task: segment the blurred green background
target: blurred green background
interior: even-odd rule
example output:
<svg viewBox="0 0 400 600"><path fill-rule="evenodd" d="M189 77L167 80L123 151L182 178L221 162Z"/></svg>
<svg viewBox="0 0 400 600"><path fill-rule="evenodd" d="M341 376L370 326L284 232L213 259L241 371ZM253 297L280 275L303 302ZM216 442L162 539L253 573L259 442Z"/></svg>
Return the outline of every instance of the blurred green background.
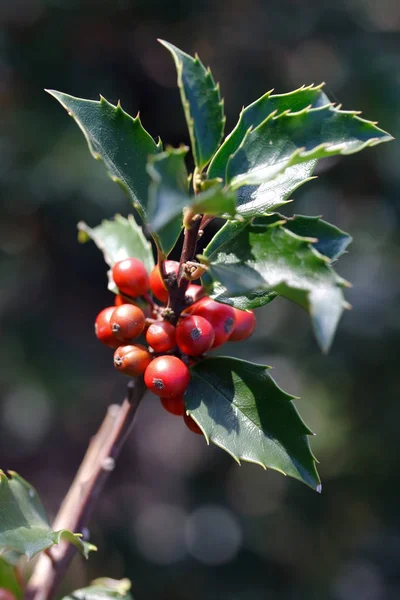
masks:
<svg viewBox="0 0 400 600"><path fill-rule="evenodd" d="M84 218L91 226L116 213L129 214L128 200L89 153L81 132L43 88L54 88L77 96L96 99L100 93L134 115L140 110L144 127L173 146L188 141L172 60L155 38L165 38L190 53L197 51L221 84L230 132L241 108L274 86L279 94L324 79L328 95L398 136L400 127L400 3L394 0L340 0L330 3L313 0L190 0L0 0L0 282L0 433L1 468L14 469L37 487L52 517L69 486L89 439L100 423L108 404L121 401L127 381L112 369L112 352L95 341L92 324L98 311L113 301L106 289L106 267L94 245L79 246L76 240L76 222ZM311 444L320 461L323 490L322 496L294 481L252 465L237 466L227 454L187 431L182 421L163 411L156 397L145 397L134 430L100 501L91 524L91 539L100 549L87 563L76 558L62 591L85 585L94 576L131 577L136 600L173 600L397 600L400 596L399 366L399 234L400 148L396 141L344 159L331 159L320 164L320 178L297 191L289 212L321 215L355 236L349 254L342 258L337 271L355 285L346 295L354 308L344 316L329 357L322 356L313 338L308 316L281 298L258 312L259 330L251 341L231 347L234 354L273 365L278 383L288 392L301 396L298 407L316 435Z"/></svg>

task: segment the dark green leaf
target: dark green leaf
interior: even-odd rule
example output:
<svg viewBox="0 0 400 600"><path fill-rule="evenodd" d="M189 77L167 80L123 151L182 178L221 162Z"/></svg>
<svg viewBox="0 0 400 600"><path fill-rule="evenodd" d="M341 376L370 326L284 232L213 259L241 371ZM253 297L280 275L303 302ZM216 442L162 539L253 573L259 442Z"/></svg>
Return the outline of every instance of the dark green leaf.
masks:
<svg viewBox="0 0 400 600"><path fill-rule="evenodd" d="M316 108L331 103L322 90L322 84L318 86L311 85L285 94L272 95L272 91L268 92L260 98L242 110L240 114L238 123L234 129L226 138L216 154L213 158L208 170L209 177L220 177L225 181L227 165L230 157L237 151L247 132L250 128L255 129L264 122L267 117L274 113L278 115L289 110L292 112L297 112L309 107Z"/></svg>
<svg viewBox="0 0 400 600"><path fill-rule="evenodd" d="M207 440L226 450L238 463L242 460L258 464L265 468L271 468L302 481L313 488L321 491L320 481L315 465L315 460L310 449L307 437L311 432L301 419L292 401L294 397L281 390L270 376L267 367L228 357L206 359L191 369L191 380L185 395L185 403L188 412L201 428Z"/></svg>
<svg viewBox="0 0 400 600"><path fill-rule="evenodd" d="M309 161L288 168L274 179L259 185L244 185L237 190L237 213L246 218L263 215L273 212L285 204L291 201L290 197L295 190L302 185L313 179L313 174L317 161Z"/></svg>
<svg viewBox="0 0 400 600"><path fill-rule="evenodd" d="M309 312L317 339L323 350L327 351L331 343L337 324L346 305L341 288L348 284L334 272L328 259L315 250L310 242L314 240L298 236L277 223L271 225L268 219L264 225L261 219L257 219L257 224L245 224L238 222L227 222L205 250L204 254L209 264L208 277L225 288L223 295L230 298L265 291L275 292L299 304Z"/></svg>
<svg viewBox="0 0 400 600"><path fill-rule="evenodd" d="M159 40L171 53L176 65L182 102L190 136L195 163L198 169L202 170L208 163L217 149L222 138L224 129L225 119L223 112L223 102L220 97L219 86L215 84L210 70L205 68L197 55L193 58L170 43Z"/></svg>
<svg viewBox="0 0 400 600"><path fill-rule="evenodd" d="M345 253L347 247L352 241L352 237L335 226L325 221L320 217L313 217L296 215L286 220L284 227L297 235L309 238L315 238L312 244L320 253L332 260L336 260Z"/></svg>
<svg viewBox="0 0 400 600"><path fill-rule="evenodd" d="M277 297L278 297L277 293L260 289L241 295L233 296L229 296L226 289L218 282L211 279L206 272L202 279L202 284L207 290L208 295L219 302L230 305L240 310L249 310L259 308L269 303Z"/></svg>
<svg viewBox="0 0 400 600"><path fill-rule="evenodd" d="M319 108L307 108L297 113L287 112L277 116L271 115L256 128L248 130L239 148L229 160L227 168L227 180L233 189L246 185L259 185L276 177L293 165L338 154L352 154L370 146L393 139L389 134L376 127L374 123L362 119L354 112L346 112L327 104Z"/></svg>
<svg viewBox="0 0 400 600"><path fill-rule="evenodd" d="M236 194L232 190L228 190L223 187L222 183L217 182L212 186L198 194L191 205L195 211L201 214L208 214L217 216L221 216L226 214L234 216L236 212Z"/></svg>
<svg viewBox="0 0 400 600"><path fill-rule="evenodd" d="M301 110L307 107L317 107L329 104L329 100L322 90L322 85L316 86L311 85L286 94L273 95L269 92L243 110L240 115L239 120L235 128L225 140L214 157L209 168L209 177L222 177L225 181L227 164L230 157L240 146L249 128L256 128L273 112L277 115L288 110L293 112ZM245 217L260 215L274 211L288 201L292 193L299 187L310 180L317 161L309 161L289 168L274 180L257 185L242 186L238 189L237 202L237 212Z"/></svg>
<svg viewBox="0 0 400 600"><path fill-rule="evenodd" d="M90 586L77 590L64 597L63 600L134 600L130 592L131 584L128 579L116 580L108 578L100 578L93 581Z"/></svg>
<svg viewBox="0 0 400 600"><path fill-rule="evenodd" d="M117 262L129 257L134 257L142 261L149 273L154 266L154 260L151 245L144 236L142 229L136 222L132 214L125 218L120 215L116 215L113 220L105 220L97 227L91 228L84 222L78 223L79 234L79 238L82 243L89 239L93 240L97 246L103 253L105 261L111 268ZM111 277L109 279L109 289L117 294L118 291Z"/></svg>
<svg viewBox="0 0 400 600"><path fill-rule="evenodd" d="M148 211L150 228L161 250L167 256L176 243L182 228L182 209L190 203L188 188L188 175L185 163L185 157L189 148L183 146L179 149L169 148L164 152L151 157L147 166L147 170L152 180L149 192L149 202Z"/></svg>
<svg viewBox="0 0 400 600"><path fill-rule="evenodd" d="M83 542L79 535L66 530L54 532L50 526L42 504L34 488L14 472L10 472L10 479L8 479L4 472L0 470L0 505L2 509L0 513L0 550L10 550L26 556L30 559L38 553L64 540L74 544L87 558L89 551L96 549L93 545Z"/></svg>
<svg viewBox="0 0 400 600"><path fill-rule="evenodd" d="M14 565L10 564L0 556L0 588L3 588L13 593L16 597L16 598L20 599L22 595L22 591L18 582L16 575L16 569Z"/></svg>
<svg viewBox="0 0 400 600"><path fill-rule="evenodd" d="M102 97L100 101L91 101L78 98L53 90L48 90L64 107L77 123L85 136L92 154L97 159L103 160L113 180L117 181L126 191L143 219L147 221L148 188L151 181L145 167L149 156L161 152L161 143L157 144L142 126L139 116L133 118L124 111L119 104L115 107Z"/></svg>

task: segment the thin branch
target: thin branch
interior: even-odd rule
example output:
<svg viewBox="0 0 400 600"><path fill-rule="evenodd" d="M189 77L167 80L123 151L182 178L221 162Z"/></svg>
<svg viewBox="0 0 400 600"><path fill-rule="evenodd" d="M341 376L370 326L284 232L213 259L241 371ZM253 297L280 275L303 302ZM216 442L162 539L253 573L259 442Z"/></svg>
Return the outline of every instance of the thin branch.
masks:
<svg viewBox="0 0 400 600"><path fill-rule="evenodd" d="M87 526L98 497L102 490L109 475L114 468L116 460L131 428L136 412L145 390L143 379L138 379L129 383L126 397L121 405L111 405L100 428L91 441L82 463L54 521L53 527L55 531L62 529L68 529L74 532L82 532ZM59 546L55 546L46 554L42 553L36 565L27 587L26 596L27 600L50 600L53 596L58 585L64 575L75 552L75 547L63 541Z"/></svg>
<svg viewBox="0 0 400 600"><path fill-rule="evenodd" d="M191 226L185 229L183 245L180 261L178 275L178 286L174 289L170 289L170 297L168 307L172 310L174 315L171 321L176 324L182 311L186 308L185 297L189 282L183 275L183 266L186 262L191 261L195 258L198 237L198 233L201 219L192 219Z"/></svg>

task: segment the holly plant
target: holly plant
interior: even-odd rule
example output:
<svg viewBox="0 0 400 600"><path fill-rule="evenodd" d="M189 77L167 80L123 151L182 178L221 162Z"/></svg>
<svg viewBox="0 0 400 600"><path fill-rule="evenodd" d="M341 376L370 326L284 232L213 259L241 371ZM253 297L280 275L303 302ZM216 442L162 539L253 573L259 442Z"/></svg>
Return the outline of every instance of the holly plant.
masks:
<svg viewBox="0 0 400 600"><path fill-rule="evenodd" d="M20 554L30 557L44 549L47 553L38 563L28 586L28 596L37 600L51 597L65 567L72 542L86 554L92 547L68 529L82 531L88 518L88 509L101 488L125 438L139 402L146 389L160 398L163 408L182 419L189 429L228 452L237 462L250 461L292 477L321 492L321 483L309 442L311 432L296 410L294 397L281 389L270 375L268 366L230 357L231 343L245 343L257 327L257 309L283 296L308 311L316 339L325 353L329 348L342 313L348 307L344 291L349 284L334 271L334 264L351 242L351 236L318 217L302 216L287 217L281 213L296 189L311 180L318 161L330 156L351 154L393 138L354 111L345 111L330 101L321 85L309 85L283 95L269 92L242 110L235 128L223 139L225 121L224 104L209 68L171 44L161 41L175 61L181 98L192 148L166 146L145 130L138 115L134 118L102 97L96 102L49 90L82 130L93 156L103 162L112 179L125 190L135 213L125 218L119 215L92 228L83 222L78 225L80 241L93 240L102 253L109 268L108 286L115 300L97 316L94 329L98 340L114 350L113 366L130 379L129 394L108 427L101 429L92 443L76 480L87 466L92 467L89 491L74 497L74 485L51 529L35 490L15 474L0 474L1 517L0 534L1 564L15 565ZM81 598L130 597L127 583L101 580L71 596ZM9 565L9 580L4 586L14 596L22 593ZM202 239L211 222L216 233L206 245ZM191 174L186 168L189 151L195 168ZM214 356L213 350L224 346L227 356ZM102 442L95 454L93 445Z"/></svg>

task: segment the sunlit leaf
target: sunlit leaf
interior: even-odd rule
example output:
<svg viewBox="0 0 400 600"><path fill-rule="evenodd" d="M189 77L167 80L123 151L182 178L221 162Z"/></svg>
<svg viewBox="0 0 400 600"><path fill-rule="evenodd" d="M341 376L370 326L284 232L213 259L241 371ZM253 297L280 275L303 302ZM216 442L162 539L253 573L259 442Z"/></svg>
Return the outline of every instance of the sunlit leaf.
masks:
<svg viewBox="0 0 400 600"><path fill-rule="evenodd" d="M260 185L282 174L287 168L300 163L340 154L345 155L355 153L367 147L392 140L392 136L380 129L373 123L360 118L356 112L343 111L330 104L317 108L306 108L298 112L285 112L276 116L272 113L259 126L248 130L241 144L228 162L226 176L228 182L234 190L244 185Z"/></svg>
<svg viewBox="0 0 400 600"><path fill-rule="evenodd" d="M188 412L200 427L207 439L228 452L238 463L242 460L258 464L265 468L271 468L302 481L318 491L322 490L307 436L312 433L301 419L293 403L294 397L281 390L269 374L267 367L228 357L207 358L191 368L191 380L185 395L185 403Z"/></svg>
<svg viewBox="0 0 400 600"><path fill-rule="evenodd" d="M225 119L223 111L223 102L220 97L219 88L215 83L210 70L205 68L198 56L192 57L166 41L159 40L171 53L176 65L181 98L189 131L195 164L201 170L206 166L217 149L223 134Z"/></svg>
<svg viewBox="0 0 400 600"><path fill-rule="evenodd" d="M271 224L270 220L259 218L254 225L237 222L228 222L218 233L205 250L204 254L209 265L205 284L209 283L210 278L224 288L223 295L229 298L250 296L250 304L255 293L263 292L275 292L297 303L308 311L311 317L315 334L322 349L327 351L332 341L339 319L346 305L343 295L342 289L347 283L335 273L330 264L330 260L315 250L312 245L313 240L296 235L278 223Z"/></svg>
<svg viewBox="0 0 400 600"><path fill-rule="evenodd" d="M47 549L63 540L74 544L86 558L90 551L96 549L93 545L83 542L79 534L75 534L67 530L53 531L50 526L43 506L34 488L14 472L10 472L10 479L6 476L4 472L0 470L0 551L13 551L31 558L41 551Z"/></svg>
<svg viewBox="0 0 400 600"><path fill-rule="evenodd" d="M142 229L136 222L132 214L126 218L116 214L113 220L104 220L99 226L92 228L83 222L78 223L79 235L79 241L84 242L90 239L94 241L103 254L105 262L112 268L115 263L129 257L134 257L142 261L149 273L154 266L154 260L151 245L144 236ZM111 277L109 277L109 289L115 293L119 292Z"/></svg>
<svg viewBox="0 0 400 600"><path fill-rule="evenodd" d="M134 600L130 592L131 584L128 579L116 580L108 578L100 578L93 581L90 586L76 590L62 599L65 600Z"/></svg>

